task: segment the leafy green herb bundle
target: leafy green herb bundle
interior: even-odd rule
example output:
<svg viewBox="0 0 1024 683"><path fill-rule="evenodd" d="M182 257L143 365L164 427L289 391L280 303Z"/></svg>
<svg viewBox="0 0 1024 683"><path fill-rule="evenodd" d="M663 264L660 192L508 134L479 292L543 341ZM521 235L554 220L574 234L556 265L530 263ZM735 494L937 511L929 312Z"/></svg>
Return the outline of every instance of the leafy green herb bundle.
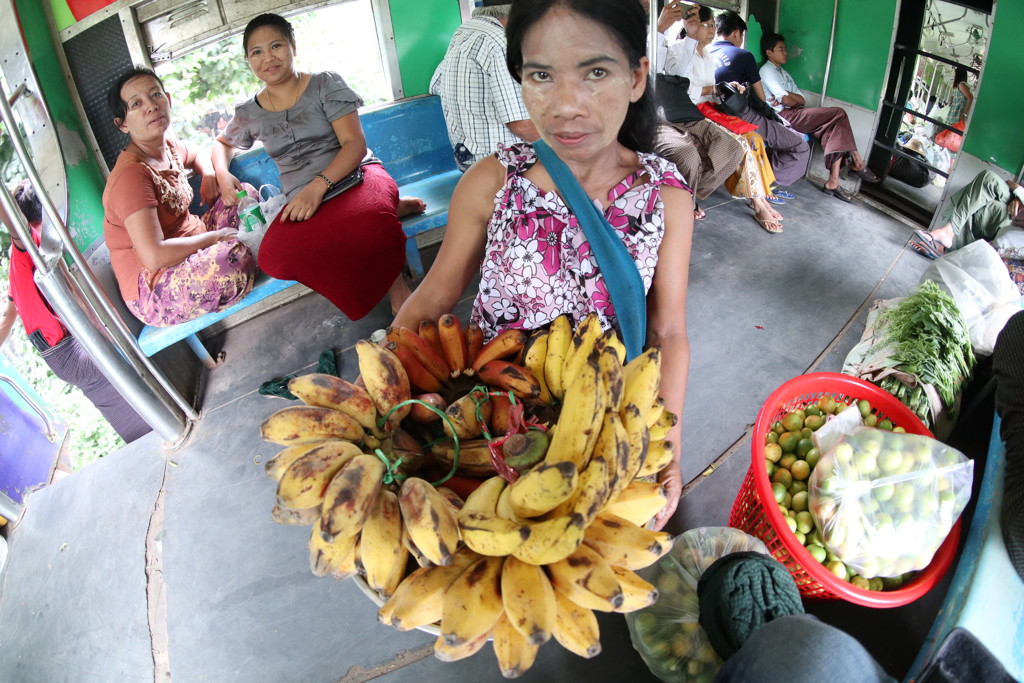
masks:
<svg viewBox="0 0 1024 683"><path fill-rule="evenodd" d="M954 300L931 280L927 280L912 294L893 307L881 313L877 322L879 328L884 330L883 344L889 345L891 351L887 365L916 376L921 383L934 385L946 408L952 410L960 390L969 379L975 360L966 324ZM912 388L891 375L881 381L880 386L890 392L919 416L926 424L930 424L928 400L920 385Z"/></svg>

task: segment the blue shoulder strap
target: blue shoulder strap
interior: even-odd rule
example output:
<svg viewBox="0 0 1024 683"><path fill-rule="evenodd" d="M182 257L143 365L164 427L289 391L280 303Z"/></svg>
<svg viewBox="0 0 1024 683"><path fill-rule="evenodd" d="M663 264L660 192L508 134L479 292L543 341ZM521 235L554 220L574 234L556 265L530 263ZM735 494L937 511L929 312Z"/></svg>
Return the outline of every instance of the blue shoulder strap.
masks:
<svg viewBox="0 0 1024 683"><path fill-rule="evenodd" d="M604 278L618 320L619 328L626 350L627 361L641 354L646 337L646 297L643 280L632 257L600 209L586 194L570 169L542 140L537 140L532 146L570 209L576 216L592 249L599 268Z"/></svg>

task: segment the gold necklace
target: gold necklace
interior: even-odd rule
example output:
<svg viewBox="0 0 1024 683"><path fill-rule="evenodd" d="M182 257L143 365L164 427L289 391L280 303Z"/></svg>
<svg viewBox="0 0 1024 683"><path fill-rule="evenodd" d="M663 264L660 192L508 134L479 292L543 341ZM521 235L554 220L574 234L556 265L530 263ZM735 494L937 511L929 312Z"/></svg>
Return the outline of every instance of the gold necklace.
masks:
<svg viewBox="0 0 1024 683"><path fill-rule="evenodd" d="M275 112L285 111L296 105L299 96L297 95L298 89L301 85L302 78L301 75L296 79L296 85L292 87L292 103L287 107L279 108L270 90L269 85L266 91L271 105Z"/></svg>

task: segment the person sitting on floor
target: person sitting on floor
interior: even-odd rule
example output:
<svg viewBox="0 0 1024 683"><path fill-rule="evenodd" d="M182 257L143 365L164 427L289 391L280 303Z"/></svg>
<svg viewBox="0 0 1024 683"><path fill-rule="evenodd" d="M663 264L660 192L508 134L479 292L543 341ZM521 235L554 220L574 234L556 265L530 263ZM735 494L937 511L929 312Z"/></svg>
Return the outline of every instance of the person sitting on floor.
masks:
<svg viewBox="0 0 1024 683"><path fill-rule="evenodd" d="M824 623L805 612L795 580L783 564L767 555L752 551L729 553L719 558L700 575L697 588L699 619L710 645L723 660L723 665L714 680L720 683L742 682L747 683L816 683L825 679L837 683L896 683L861 643L848 633ZM788 647L793 657L779 658L777 653Z"/></svg>
<svg viewBox="0 0 1024 683"><path fill-rule="evenodd" d="M908 156L894 155L888 171L887 177L898 180L912 187L920 188L926 186L933 178L932 172L927 166L928 160L921 138L913 137L897 148Z"/></svg>
<svg viewBox="0 0 1024 683"><path fill-rule="evenodd" d="M777 33L766 33L761 40L761 49L767 60L759 71L763 88L769 105L796 130L819 140L824 151L824 163L830 174L822 191L849 203L851 196L840 186L839 175L844 166L850 164L854 173L868 183L877 183L879 179L866 165L856 147L856 142L846 111L839 107L806 107L804 97L792 77L783 67L789 58L784 37Z"/></svg>
<svg viewBox="0 0 1024 683"><path fill-rule="evenodd" d="M213 160L222 199L228 205L236 204L239 182L229 171L231 157L260 141L279 169L283 193L289 201L268 228L259 250L260 269L277 279L300 281L330 301L352 320L364 317L388 292L392 310L397 311L411 292L403 276L406 240L399 218L425 210L424 201L413 197L400 198L396 183L368 150L358 112L364 101L334 72L301 72L295 63L296 43L291 23L279 15L267 13L250 20L243 34L243 48L251 71L266 87L234 109L234 115L214 145ZM362 175L362 181L341 192L357 169ZM330 193L340 183L338 195Z"/></svg>
<svg viewBox="0 0 1024 683"><path fill-rule="evenodd" d="M768 233L782 233L781 216L767 201L774 176L766 155L763 140L755 133L740 134L713 120L706 119L681 123L664 122L659 125L656 152L676 164L693 189L697 197L703 199L724 182L730 192L747 198L755 212L755 219ZM688 96L696 104L716 101L715 65L706 49L715 36L711 8L695 5L685 15L686 38L668 46L665 67L666 73L687 78L689 82ZM695 208L695 218L703 218L703 212ZM663 82L659 87L679 87Z"/></svg>
<svg viewBox="0 0 1024 683"><path fill-rule="evenodd" d="M217 198L209 157L174 135L171 120L171 99L159 77L150 69L135 67L122 74L108 91L108 102L116 127L130 138L110 173L102 197L104 212L103 229L112 267L127 308L144 323L161 328L189 321L202 315L229 307L250 292L255 278L256 262L248 248L237 240L238 211ZM211 207L201 219L188 211L194 194L187 180L186 167L203 176L200 192L204 204Z"/></svg>
<svg viewBox="0 0 1024 683"><path fill-rule="evenodd" d="M719 83L739 83L753 89L754 95L764 102L766 98L757 65L752 53L741 48L747 28L746 22L735 12L725 11L716 18L716 29L718 40L712 43L709 49L716 62L715 80ZM769 150L769 159L778 184L786 188L804 176L810 154L810 148L803 135L785 123L766 116L748 104L738 117L757 126L756 133L762 137ZM778 196L789 198L789 193L776 192Z"/></svg>
<svg viewBox="0 0 1024 683"><path fill-rule="evenodd" d="M933 259L965 246L979 239L993 240L1001 230L1012 228L1024 228L1024 189L1014 181L1005 181L987 169L974 178L970 183L953 194L950 203L943 212L943 225L931 231L914 230L915 239L910 245L914 250L928 258Z"/></svg>

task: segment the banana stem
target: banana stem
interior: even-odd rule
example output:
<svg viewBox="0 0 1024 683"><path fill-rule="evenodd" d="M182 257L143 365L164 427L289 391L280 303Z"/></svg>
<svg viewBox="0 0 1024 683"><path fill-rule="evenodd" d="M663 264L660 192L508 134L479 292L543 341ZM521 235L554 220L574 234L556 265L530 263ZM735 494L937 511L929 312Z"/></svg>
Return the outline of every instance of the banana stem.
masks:
<svg viewBox="0 0 1024 683"><path fill-rule="evenodd" d="M459 462L459 450L460 452L459 438L455 432L455 428L447 414L436 407L418 399L408 399L392 407L388 414L382 417L382 421L386 423L387 418L395 411L407 405L415 404L419 404L424 406L439 416L442 420L448 424L452 434L454 449L453 461L450 471L441 479L435 482L431 482L432 486L436 487L440 486L446 482L456 473Z"/></svg>

